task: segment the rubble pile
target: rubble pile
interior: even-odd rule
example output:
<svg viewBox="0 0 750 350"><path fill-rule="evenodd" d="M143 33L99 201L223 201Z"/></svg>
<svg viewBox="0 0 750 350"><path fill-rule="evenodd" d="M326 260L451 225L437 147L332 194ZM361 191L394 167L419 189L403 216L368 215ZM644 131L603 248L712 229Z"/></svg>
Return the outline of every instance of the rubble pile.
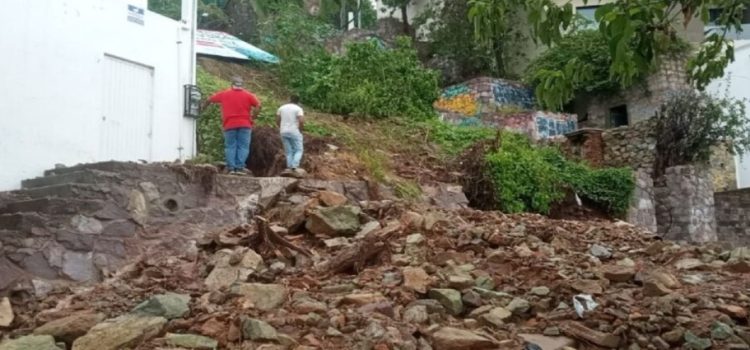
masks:
<svg viewBox="0 0 750 350"><path fill-rule="evenodd" d="M52 291L41 301L19 291L0 301L0 329L4 336L0 349L98 350L121 349L412 349L416 350L503 349L750 349L750 330L748 326L750 247L724 251L720 247L683 245L665 241L623 222L554 220L536 215L509 215L465 209L447 209L389 201L353 202L333 191L288 193L248 224L207 233L194 247L177 256L146 255L101 283L89 287Z"/></svg>

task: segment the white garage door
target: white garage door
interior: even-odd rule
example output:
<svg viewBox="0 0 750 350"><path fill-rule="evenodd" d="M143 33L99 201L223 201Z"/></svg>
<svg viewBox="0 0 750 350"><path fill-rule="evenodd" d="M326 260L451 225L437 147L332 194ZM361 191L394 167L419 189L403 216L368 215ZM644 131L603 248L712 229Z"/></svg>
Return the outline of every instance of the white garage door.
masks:
<svg viewBox="0 0 750 350"><path fill-rule="evenodd" d="M154 72L153 68L105 54L103 65L103 111L101 119L100 146L100 160L115 160L126 161L151 160L152 138L152 121L153 89Z"/></svg>

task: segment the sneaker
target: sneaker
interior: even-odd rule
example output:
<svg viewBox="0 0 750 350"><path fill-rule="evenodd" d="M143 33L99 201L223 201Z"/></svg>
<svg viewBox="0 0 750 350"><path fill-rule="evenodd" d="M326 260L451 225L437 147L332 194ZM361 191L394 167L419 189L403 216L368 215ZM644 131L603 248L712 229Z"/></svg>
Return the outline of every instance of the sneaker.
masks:
<svg viewBox="0 0 750 350"><path fill-rule="evenodd" d="M306 176L307 174L307 173L304 169L300 168L297 168L293 170L293 175L291 176L298 178L302 178Z"/></svg>
<svg viewBox="0 0 750 350"><path fill-rule="evenodd" d="M280 176L285 177L289 177L294 176L294 170L290 168L288 168L284 170L280 173Z"/></svg>
<svg viewBox="0 0 750 350"><path fill-rule="evenodd" d="M240 175L246 176L253 177L253 173L248 169L245 168L241 169L237 169L236 172Z"/></svg>
<svg viewBox="0 0 750 350"><path fill-rule="evenodd" d="M243 173L239 171L235 170L233 170L229 172L229 175L240 176L238 175L243 175Z"/></svg>

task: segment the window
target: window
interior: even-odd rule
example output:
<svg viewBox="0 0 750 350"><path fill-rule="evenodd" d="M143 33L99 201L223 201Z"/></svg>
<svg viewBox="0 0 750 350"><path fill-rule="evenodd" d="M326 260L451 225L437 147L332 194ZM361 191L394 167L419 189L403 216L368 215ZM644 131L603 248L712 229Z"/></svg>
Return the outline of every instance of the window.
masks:
<svg viewBox="0 0 750 350"><path fill-rule="evenodd" d="M585 28L595 28L597 24L595 17L595 12L599 6L586 6L584 7L576 7L576 14L586 22Z"/></svg>
<svg viewBox="0 0 750 350"><path fill-rule="evenodd" d="M722 13L723 9L719 8L709 9L709 24L717 24L718 20ZM750 7L745 9L741 17L742 24L750 24Z"/></svg>
<svg viewBox="0 0 750 350"><path fill-rule="evenodd" d="M610 125L613 127L626 126L629 124L628 120L628 116L627 109L626 105L619 105L621 106L614 107L610 109Z"/></svg>

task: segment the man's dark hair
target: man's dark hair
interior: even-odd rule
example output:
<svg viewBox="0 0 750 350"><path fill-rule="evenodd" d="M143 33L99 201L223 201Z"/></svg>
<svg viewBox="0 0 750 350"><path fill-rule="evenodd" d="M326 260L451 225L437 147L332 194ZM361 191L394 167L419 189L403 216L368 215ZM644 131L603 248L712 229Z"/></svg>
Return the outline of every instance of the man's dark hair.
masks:
<svg viewBox="0 0 750 350"><path fill-rule="evenodd" d="M298 104L300 100L299 96L297 95L291 95L290 98L290 102L296 104Z"/></svg>

